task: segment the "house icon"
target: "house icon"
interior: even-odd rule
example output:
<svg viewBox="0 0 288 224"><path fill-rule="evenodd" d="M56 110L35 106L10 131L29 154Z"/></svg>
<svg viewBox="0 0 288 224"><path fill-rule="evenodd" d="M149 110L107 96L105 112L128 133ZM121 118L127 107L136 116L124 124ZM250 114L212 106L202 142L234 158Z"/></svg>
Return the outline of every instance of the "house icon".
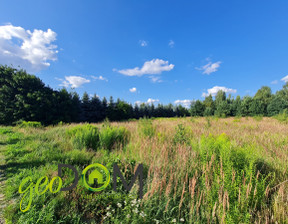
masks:
<svg viewBox="0 0 288 224"><path fill-rule="evenodd" d="M104 184L103 178L103 174L100 173L99 170L95 169L90 173L89 177L88 182L89 185L93 185L95 183L95 179L97 180L97 184Z"/></svg>

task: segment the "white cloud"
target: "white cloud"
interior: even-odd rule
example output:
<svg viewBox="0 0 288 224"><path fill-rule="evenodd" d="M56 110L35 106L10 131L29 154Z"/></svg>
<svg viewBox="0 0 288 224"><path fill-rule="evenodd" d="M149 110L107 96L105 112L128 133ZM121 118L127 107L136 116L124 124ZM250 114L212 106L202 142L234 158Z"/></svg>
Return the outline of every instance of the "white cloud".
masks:
<svg viewBox="0 0 288 224"><path fill-rule="evenodd" d="M288 75L284 77L281 79L281 81L288 82Z"/></svg>
<svg viewBox="0 0 288 224"><path fill-rule="evenodd" d="M141 47L146 47L148 44L148 42L144 40L139 40L139 43Z"/></svg>
<svg viewBox="0 0 288 224"><path fill-rule="evenodd" d="M150 98L147 100L147 104L149 104L152 103L150 104L155 103L160 101L158 99L154 99Z"/></svg>
<svg viewBox="0 0 288 224"><path fill-rule="evenodd" d="M142 67L143 68L136 67L132 69L125 69L121 70L113 69L113 71L117 71L122 74L128 76L141 76L146 74L151 75L160 74L164 71L169 71L173 69L174 67L174 65L173 64L169 64L168 61L165 61L161 59L154 59L150 61L146 61Z"/></svg>
<svg viewBox="0 0 288 224"><path fill-rule="evenodd" d="M136 101L137 102L133 103L139 105L143 103L140 101Z"/></svg>
<svg viewBox="0 0 288 224"><path fill-rule="evenodd" d="M217 92L221 90L225 92L226 93L236 93L237 91L238 90L234 89L218 86L214 86L214 87L207 90L207 93L202 93L202 97L205 97L210 95L211 94L212 96L216 96Z"/></svg>
<svg viewBox="0 0 288 224"><path fill-rule="evenodd" d="M148 77L150 78L151 82L155 83L159 83L164 81L159 78L161 77L153 76Z"/></svg>
<svg viewBox="0 0 288 224"><path fill-rule="evenodd" d="M132 93L133 93L137 91L138 90L134 87L128 90Z"/></svg>
<svg viewBox="0 0 288 224"><path fill-rule="evenodd" d="M169 46L169 47L173 48L175 44L176 43L172 40L170 40L168 44Z"/></svg>
<svg viewBox="0 0 288 224"><path fill-rule="evenodd" d="M53 61L57 60L57 46L52 44L56 39L56 33L50 29L46 31L34 29L34 31L26 30L19 26L15 26L8 24L9 25L0 26L0 60L2 64L4 64L16 66L20 66L29 71L39 71L50 66L49 61Z"/></svg>
<svg viewBox="0 0 288 224"><path fill-rule="evenodd" d="M108 82L108 79L100 75L101 76L92 76L90 77L96 80L99 80Z"/></svg>
<svg viewBox="0 0 288 224"><path fill-rule="evenodd" d="M138 104L139 105L143 103L146 104L152 104L160 101L158 100L160 99L155 99L149 98L146 102L138 101L137 101L133 104Z"/></svg>
<svg viewBox="0 0 288 224"><path fill-rule="evenodd" d="M278 84L278 80L275 80L270 83L272 84Z"/></svg>
<svg viewBox="0 0 288 224"><path fill-rule="evenodd" d="M190 106L193 101L194 100L190 100L186 99L184 100L178 100L174 101L174 104L178 105L179 104L180 104L187 108L190 107Z"/></svg>
<svg viewBox="0 0 288 224"><path fill-rule="evenodd" d="M210 60L207 64L199 68L197 68L195 69L202 70L203 70L203 74L211 75L210 74L217 71L220 66L220 64L223 62L219 61L214 63L213 64Z"/></svg>
<svg viewBox="0 0 288 224"><path fill-rule="evenodd" d="M65 80L57 78L57 80L62 81L62 82L63 83L58 86L63 86L67 88L69 87L73 88L77 88L81 86L86 83L90 83L90 80L84 78L80 76L65 76Z"/></svg>

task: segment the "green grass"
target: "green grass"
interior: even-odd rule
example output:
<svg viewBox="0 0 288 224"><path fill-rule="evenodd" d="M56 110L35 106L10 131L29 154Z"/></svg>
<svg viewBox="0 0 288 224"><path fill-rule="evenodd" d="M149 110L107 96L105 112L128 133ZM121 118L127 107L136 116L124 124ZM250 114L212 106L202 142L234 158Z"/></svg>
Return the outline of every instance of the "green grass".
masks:
<svg viewBox="0 0 288 224"><path fill-rule="evenodd" d="M287 193L284 183L288 176L287 171L284 165L286 160L280 160L288 153L284 151L287 142L280 132L285 126L278 127L277 121L267 119L242 121L234 125L235 119L225 119L213 120L213 126L210 119L194 118L191 123L189 119L157 119L153 120L143 119L138 122L114 123L106 123L98 126L87 124L73 126L62 124L58 126L37 128L29 126L25 127L0 127L0 141L6 161L6 175L5 196L10 202L5 211L6 223L147 223L263 223L268 218L270 222L287 223ZM121 181L117 178L117 192L112 191L112 182L102 193L94 193L87 190L80 180L76 188L70 191L52 194L49 190L41 196L34 194L31 209L24 213L20 211L19 204L23 196L18 191L21 181L30 175L34 184L41 176L47 176L49 181L56 176L59 163L74 165L80 174L87 165L94 163L102 163L112 174L114 161L118 164L125 177L130 180L138 163L142 163L144 167L144 199L137 201L138 181L129 194L125 191ZM265 144L266 148L283 149L283 155L276 160L270 158L257 138L263 135L258 129L246 129L254 125L264 128L268 121L267 132L273 127L275 134L265 134L265 138L270 138L271 146ZM63 186L69 186L73 181L73 172L68 169L63 169ZM254 133L243 137L235 130L244 130ZM23 207L27 206L28 197L24 199Z"/></svg>
<svg viewBox="0 0 288 224"><path fill-rule="evenodd" d="M96 150L100 147L100 143L99 130L98 128L88 124L80 126L76 126L67 130L67 134L70 139L71 140L74 147L81 150L82 149L91 149Z"/></svg>
<svg viewBox="0 0 288 224"><path fill-rule="evenodd" d="M122 147L126 145L129 141L130 137L130 133L128 132L126 128L122 127L113 127L109 125L106 125L101 128L100 136L101 146L104 149L110 150Z"/></svg>
<svg viewBox="0 0 288 224"><path fill-rule="evenodd" d="M139 125L140 135L146 137L151 138L155 135L156 131L155 127L154 127L151 119L146 118L142 118L139 120L138 127Z"/></svg>
<svg viewBox="0 0 288 224"><path fill-rule="evenodd" d="M23 128L30 127L34 128L38 128L42 127L42 126L41 122L31 121L20 121L22 122L18 122L18 126Z"/></svg>
<svg viewBox="0 0 288 224"><path fill-rule="evenodd" d="M286 123L288 123L288 112L286 108L282 113L279 114L274 116L274 118L281 122Z"/></svg>

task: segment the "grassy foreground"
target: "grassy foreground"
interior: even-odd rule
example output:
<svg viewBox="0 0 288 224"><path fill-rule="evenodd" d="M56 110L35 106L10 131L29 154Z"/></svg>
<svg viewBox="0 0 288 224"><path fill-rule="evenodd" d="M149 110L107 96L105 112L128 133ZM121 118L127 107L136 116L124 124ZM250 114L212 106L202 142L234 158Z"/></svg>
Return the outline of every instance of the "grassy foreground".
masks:
<svg viewBox="0 0 288 224"><path fill-rule="evenodd" d="M110 123L73 125L62 125L47 127L26 124L15 127L0 127L0 144L6 161L5 172L6 179L5 186L0 185L9 203L4 212L7 223L145 223L288 223L288 160L288 125L272 118L257 119L253 118L228 118L224 119L210 118L160 118L160 119ZM48 191L40 196L34 194L30 210L24 213L19 210L19 204L22 197L18 192L19 185L24 178L31 176L34 183L42 176L48 175L49 179L57 175L58 163L72 164L81 172L87 165L98 162L104 165L112 172L114 161L118 164L125 176L129 179L140 162L144 165L144 196L142 200L137 200L137 183L128 195L120 186L117 192L112 191L112 185L100 193L92 193L82 186L81 180L74 190L53 194ZM73 181L68 169L64 174L65 182Z"/></svg>

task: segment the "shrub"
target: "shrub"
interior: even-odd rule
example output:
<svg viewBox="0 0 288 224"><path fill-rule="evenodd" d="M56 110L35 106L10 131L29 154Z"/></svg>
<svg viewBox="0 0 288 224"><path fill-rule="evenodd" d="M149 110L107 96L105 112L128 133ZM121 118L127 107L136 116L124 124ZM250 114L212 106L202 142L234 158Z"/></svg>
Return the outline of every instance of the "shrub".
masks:
<svg viewBox="0 0 288 224"><path fill-rule="evenodd" d="M76 126L68 130L67 131L67 135L71 138L73 146L77 148L78 149L83 149L83 148L96 150L99 148L100 144L100 138L99 129L89 124L85 124L87 125L77 126Z"/></svg>
<svg viewBox="0 0 288 224"><path fill-rule="evenodd" d="M210 117L206 117L206 121L208 123L204 126L207 128L210 128L212 126L211 122Z"/></svg>
<svg viewBox="0 0 288 224"><path fill-rule="evenodd" d="M41 122L31 121L20 121L22 122L18 123L18 126L22 128L29 127L38 128L42 127L42 126Z"/></svg>
<svg viewBox="0 0 288 224"><path fill-rule="evenodd" d="M192 133L182 124L178 124L176 127L176 132L174 136L173 143L175 144L179 143L180 144L184 144L189 142L191 137L192 137Z"/></svg>
<svg viewBox="0 0 288 224"><path fill-rule="evenodd" d="M2 135L13 133L11 129L12 128L6 127L1 127L0 130L0 134L4 134Z"/></svg>
<svg viewBox="0 0 288 224"><path fill-rule="evenodd" d="M128 130L126 128L122 127L113 127L109 125L104 125L101 130L100 135L101 147L103 147L105 149L111 150L120 146L123 146L127 144L130 138L130 134Z"/></svg>
<svg viewBox="0 0 288 224"><path fill-rule="evenodd" d="M261 121L263 118L263 116L259 115L255 116L253 116L253 119L257 121Z"/></svg>
<svg viewBox="0 0 288 224"><path fill-rule="evenodd" d="M288 112L286 108L285 110L284 110L280 113L278 115L274 116L274 118L281 122L288 123Z"/></svg>
<svg viewBox="0 0 288 224"><path fill-rule="evenodd" d="M233 122L237 123L242 121L241 120L237 118L234 118Z"/></svg>

